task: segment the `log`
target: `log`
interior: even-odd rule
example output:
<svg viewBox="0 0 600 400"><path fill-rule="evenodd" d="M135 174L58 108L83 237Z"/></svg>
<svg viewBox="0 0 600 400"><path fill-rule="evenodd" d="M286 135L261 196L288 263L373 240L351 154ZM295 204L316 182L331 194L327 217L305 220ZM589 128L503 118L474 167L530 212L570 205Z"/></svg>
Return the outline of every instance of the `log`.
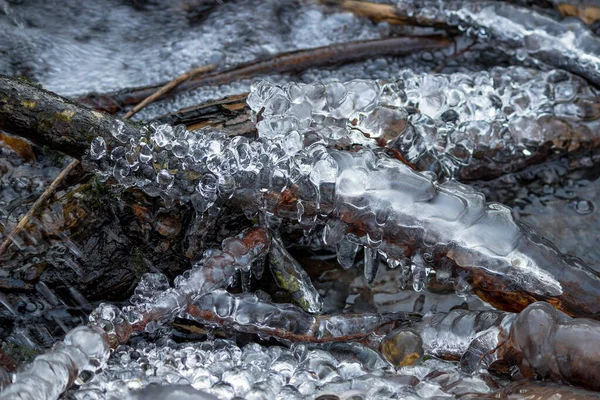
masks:
<svg viewBox="0 0 600 400"><path fill-rule="evenodd" d="M39 146L48 146L78 159L87 151L92 140L98 136L102 136L109 146L115 140L110 133L117 120L121 123L126 134L133 135L137 132L135 125L121 120L104 113L87 108L24 80L0 75L0 129L5 131L28 139Z"/></svg>

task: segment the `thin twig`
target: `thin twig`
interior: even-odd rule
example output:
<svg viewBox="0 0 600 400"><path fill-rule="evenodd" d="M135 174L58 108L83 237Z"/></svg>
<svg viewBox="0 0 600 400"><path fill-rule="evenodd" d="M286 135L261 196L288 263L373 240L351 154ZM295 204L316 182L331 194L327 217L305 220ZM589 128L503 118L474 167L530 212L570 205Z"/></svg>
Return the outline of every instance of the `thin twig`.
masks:
<svg viewBox="0 0 600 400"><path fill-rule="evenodd" d="M375 22L385 22L396 25L403 25L409 23L408 18L402 16L397 13L397 7L393 5L354 0L318 0L322 4L328 6L336 7L352 13L358 17L366 17Z"/></svg>
<svg viewBox="0 0 600 400"><path fill-rule="evenodd" d="M143 108L150 104L162 96L166 94L178 86L185 81L203 73L209 72L215 69L217 65L210 65L204 66L194 69L183 74L175 78L159 89L151 95L147 97L135 106L129 111L125 114L124 119L129 119L135 114Z"/></svg>
<svg viewBox="0 0 600 400"><path fill-rule="evenodd" d="M42 194L27 213L20 221L16 227L12 231L5 240L0 247L0 256L9 247L12 242L14 237L20 233L35 213L42 209L43 206L46 201L54 192L60 184L70 173L79 164L79 160L75 159L66 166L46 190Z"/></svg>
<svg viewBox="0 0 600 400"><path fill-rule="evenodd" d="M401 56L425 49L430 49L447 47L451 42L447 37L438 35L430 36L395 37L375 40L338 43L322 47L277 54L271 58L238 65L230 69L211 73L182 82L172 93L178 93L208 86L225 84L235 81L276 73L294 73L311 68L320 67L337 64L343 64L381 56ZM129 105L135 105L142 99L152 94L163 85L124 89L118 92L102 94L92 93L78 99L78 103L85 104L94 109L114 113Z"/></svg>
<svg viewBox="0 0 600 400"><path fill-rule="evenodd" d="M466 53L472 50L474 46L478 43L477 40L473 40L471 44L470 44L461 50L457 52L455 49L455 53L447 58L431 72L435 73L441 73L442 70L452 61L456 59Z"/></svg>

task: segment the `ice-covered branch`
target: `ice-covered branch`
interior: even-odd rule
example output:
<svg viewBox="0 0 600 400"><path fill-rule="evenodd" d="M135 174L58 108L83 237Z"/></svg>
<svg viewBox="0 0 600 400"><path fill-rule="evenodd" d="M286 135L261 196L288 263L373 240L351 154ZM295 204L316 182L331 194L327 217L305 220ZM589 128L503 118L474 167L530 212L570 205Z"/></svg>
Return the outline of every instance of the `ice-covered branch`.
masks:
<svg viewBox="0 0 600 400"><path fill-rule="evenodd" d="M600 359L598 355L598 343L600 343L600 323L586 318L572 318L562 312L555 309L548 303L540 302L531 305L521 312L512 325L510 333L511 344L523 354L523 368L526 375L552 379L557 382L565 381L575 385L581 386L600 391Z"/></svg>
<svg viewBox="0 0 600 400"><path fill-rule="evenodd" d="M139 284L131 301L135 305L125 307L122 324L131 324L131 329L123 329L127 334L117 334L110 344L116 344L126 342L131 332L144 330L153 331L158 323L169 319L185 309L193 296L228 286L236 272L240 270L248 270L256 259L265 256L269 246L268 236L264 230L259 228L251 228L241 233L237 236L223 241L222 250L207 251L201 261L190 270L175 279L175 287L169 289L168 282L154 281L151 277ZM102 317L102 311L98 311L94 319L111 321L115 318L112 314L109 319Z"/></svg>
<svg viewBox="0 0 600 400"><path fill-rule="evenodd" d="M60 394L75 382L81 372L86 371L95 372L106 364L110 354L108 340L106 333L97 327L82 326L70 331L62 342L57 342L49 353L38 356L25 370L16 374L13 383L0 392L0 400L56 400Z"/></svg>
<svg viewBox="0 0 600 400"><path fill-rule="evenodd" d="M396 321L410 321L410 316L404 312L379 314L373 313L314 316L291 304L278 304L262 300L253 294L233 295L224 290L216 290L198 297L186 309L190 315L202 321L216 323L220 326L244 332L261 334L294 341L301 341L321 343L325 342L357 340L365 338L376 329L388 323Z"/></svg>
<svg viewBox="0 0 600 400"><path fill-rule="evenodd" d="M576 259L562 254L550 243L513 218L510 208L494 203L487 204L483 195L470 187L451 181L439 185L430 175L417 172L379 150L340 151L328 147L336 126L333 117L318 130L311 130L311 108L320 107L329 115L342 116L349 112L367 112L375 107L373 100L378 96L377 83L369 81L352 81L347 84L290 86L286 90L268 85L257 85L249 97L248 102L261 105L257 127L261 137L253 141L240 137L230 138L209 130L191 132L166 125L154 125L134 137L116 130L115 135L124 144L109 151L102 138L95 139L90 151L89 164L105 176L111 175L125 186L138 186L150 196L161 196L167 201L191 202L200 213L217 203L226 201L247 211L266 212L313 226L325 221L328 225L326 242L330 247L349 240L354 246L339 246L338 250L355 254L357 245L380 252L393 267L407 257L420 256L424 268L449 268L450 279L471 285L474 294L505 311L519 311L535 300L550 300L559 308L572 315L596 318L600 317L600 304L597 300L600 275ZM278 116L281 107L297 109L291 116Z"/></svg>
<svg viewBox="0 0 600 400"><path fill-rule="evenodd" d="M257 84L248 99L248 105L262 117L257 126L262 136L270 137L281 133L275 131L285 120L302 135L310 132L326 141L329 147L346 148L359 144L371 148L385 146L403 157L421 171L435 171L438 175L455 176L461 180L486 179L505 174L558 155L582 152L600 147L599 123L600 101L597 91L583 80L564 71L543 72L519 67L502 68L496 67L487 72L444 74L418 74L408 70L401 71L397 79L389 82L364 80L324 85L317 83L308 85L293 83L278 86L264 82ZM328 101L316 102L300 93L319 93Z"/></svg>
<svg viewBox="0 0 600 400"><path fill-rule="evenodd" d="M495 369L518 376L513 367L518 367L521 375L530 378L550 379L556 382L565 382L595 390L599 390L600 367L597 355L597 345L600 338L600 322L584 318L572 318L554 308L547 302L537 302L530 305L519 314L508 313L496 311L475 311L459 310L425 315L423 319L411 325L408 331L406 327L389 333L387 338L382 341L381 352L388 359L393 359L396 354L405 350L385 342L390 337L394 337L404 332L413 332L420 336L423 349L425 354L447 360L460 361L463 370L470 373L483 369Z"/></svg>
<svg viewBox="0 0 600 400"><path fill-rule="evenodd" d="M494 47L514 56L519 60L545 64L553 67L567 70L583 77L598 85L600 84L600 39L583 22L573 19L560 21L531 9L498 1L430 0L395 0L395 10L390 6L351 0L322 0L323 3L338 5L358 15L393 23L432 26L463 31L482 40L490 40Z"/></svg>

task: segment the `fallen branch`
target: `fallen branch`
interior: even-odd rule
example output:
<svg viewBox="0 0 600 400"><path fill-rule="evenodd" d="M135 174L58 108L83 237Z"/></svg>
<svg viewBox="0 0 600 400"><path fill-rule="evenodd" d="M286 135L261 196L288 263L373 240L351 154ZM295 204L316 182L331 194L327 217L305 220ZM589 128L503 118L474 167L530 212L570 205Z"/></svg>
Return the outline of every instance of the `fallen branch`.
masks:
<svg viewBox="0 0 600 400"><path fill-rule="evenodd" d="M353 0L321 0L324 4L335 5L341 10L353 12L358 16L394 23L436 27L455 32L459 25L472 28L473 33L485 40L490 39L493 46L518 58L526 57L557 68L562 68L581 76L600 86L600 39L587 26L567 21L557 21L551 17L526 8L499 1L469 1L459 0L445 1L439 5L422 0L407 2L398 2L397 6L382 6L378 4Z"/></svg>
<svg viewBox="0 0 600 400"><path fill-rule="evenodd" d="M600 318L600 275L578 259L563 254L533 231L515 220L509 209L498 204L486 204L483 196L471 188L451 182L439 186L430 178L383 157L378 165L364 166L364 160L378 158L377 153L366 149L355 153L328 149L326 153L307 159L308 167L300 179L293 170L285 172L290 177L278 182L270 180L274 169L283 168L284 164L264 164L260 155L267 150L262 147L252 150L246 138L236 138L236 147L230 149L245 160L240 170L216 169L208 175L204 169L211 153L204 150L215 145L222 149L231 148L231 139L213 132L193 132L186 138L189 148L197 149L197 173L180 167L181 159L162 146L177 140L171 126L157 126L144 135L135 129L129 138L137 138L126 151L140 152L144 143L160 140L161 146L155 143L153 155L145 161L150 168L144 169L144 180L134 179L143 169L120 175L123 185L142 185L142 190L169 200L194 201L201 213L217 200L217 193L228 189L231 196L226 204L248 211L268 211L279 217L293 220L315 218L319 215L343 222L345 226L338 239L349 233L365 240L364 246L380 243L378 250L393 261L425 251L435 259L433 268L449 262L455 277L464 275L475 294L496 307L508 311L519 311L536 300L545 300L571 315ZM334 175L327 173L324 177L327 181L319 184L320 174L314 176L316 184L311 183L310 172L316 167L330 169L335 165ZM214 186L214 173L224 174L230 189ZM164 169L156 156L165 149L170 170ZM110 169L114 168L107 154L100 154L96 159ZM210 178L209 193L187 189L203 187L204 176ZM109 125L98 134L104 138L111 137ZM379 213L386 217L383 226L379 221ZM221 152L220 156L229 157L230 152ZM280 139L271 138L274 144ZM107 153L111 149L107 141ZM323 184L323 193L318 193Z"/></svg>
<svg viewBox="0 0 600 400"><path fill-rule="evenodd" d="M266 60L253 62L185 81L171 92L178 93L202 87L223 84L243 79L274 73L290 73L302 71L306 69L331 65L349 63L380 56L393 56L406 55L416 51L447 47L451 42L446 36L422 36L418 37L402 37L344 43L311 49L279 54ZM128 106L134 105L156 92L163 84L122 90L117 92L102 94L92 93L79 98L78 101L96 109L114 113ZM165 97L161 95L158 99Z"/></svg>
<svg viewBox="0 0 600 400"><path fill-rule="evenodd" d="M61 151L75 158L81 158L89 148L89 144L95 137L102 136L109 147L116 139L110 134L118 120L122 126L122 133L126 135L135 135L138 131L131 123L124 123L120 120L101 112L92 110L25 81L0 75L0 128L5 131L28 139L39 146L48 146L54 150Z"/></svg>
<svg viewBox="0 0 600 400"><path fill-rule="evenodd" d="M9 247L13 240L23 229L34 215L41 210L46 201L50 198L57 188L62 182L79 164L79 160L74 159L63 169L47 189L41 195L23 218L19 222L18 224L7 237L0 247L0 256Z"/></svg>
<svg viewBox="0 0 600 400"><path fill-rule="evenodd" d="M243 93L216 100L212 100L201 104L181 109L175 112L156 117L153 121L173 125L185 125L189 131L203 128L209 126L225 130L228 134L235 135L243 135L256 134L256 124L251 110L246 102L248 93Z"/></svg>
<svg viewBox="0 0 600 400"><path fill-rule="evenodd" d="M418 319L418 316L402 312L376 314L378 313L347 314L314 316L304 311L300 307L289 304L278 304L263 300L253 294L233 295L224 290L215 290L196 298L187 308L187 312L193 317L202 321L217 324L222 327L236 330L241 332L262 334L286 340L317 343L342 342L364 339L379 327L389 323L407 321Z"/></svg>
<svg viewBox="0 0 600 400"><path fill-rule="evenodd" d="M154 93L147 97L125 114L124 119L128 119L145 107L160 98L165 96L184 82L200 74L212 71L217 66L213 65L208 65L191 70L177 77L159 89Z"/></svg>

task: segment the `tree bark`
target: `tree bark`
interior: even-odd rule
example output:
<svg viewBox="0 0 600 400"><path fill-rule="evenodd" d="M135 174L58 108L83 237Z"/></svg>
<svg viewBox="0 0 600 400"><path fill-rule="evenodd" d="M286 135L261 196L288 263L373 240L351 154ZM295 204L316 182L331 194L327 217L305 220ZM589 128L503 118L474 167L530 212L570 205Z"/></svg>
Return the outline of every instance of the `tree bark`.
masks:
<svg viewBox="0 0 600 400"><path fill-rule="evenodd" d="M39 146L47 146L76 158L82 158L94 137L101 136L106 140L108 148L115 140L110 133L112 127L119 119L102 112L92 110L41 88L24 80L0 76L0 128L5 131L28 139ZM124 122L124 132L133 135L137 131L133 123Z"/></svg>

